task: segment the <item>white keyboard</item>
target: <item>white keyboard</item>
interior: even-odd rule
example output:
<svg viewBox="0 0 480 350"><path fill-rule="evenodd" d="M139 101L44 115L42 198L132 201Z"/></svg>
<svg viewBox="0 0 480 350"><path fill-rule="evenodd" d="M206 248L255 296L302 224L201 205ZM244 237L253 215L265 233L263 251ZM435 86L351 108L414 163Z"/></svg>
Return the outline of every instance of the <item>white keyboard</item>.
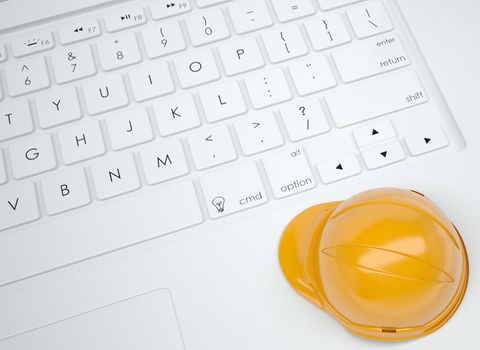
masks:
<svg viewBox="0 0 480 350"><path fill-rule="evenodd" d="M461 138L393 1L323 0L184 0L177 2L162 0L133 2L66 21L60 21L0 37L0 267L0 285L96 255L262 205L267 205L309 190L328 188L361 176L372 176L378 168L418 162L457 148ZM115 234L128 228L132 234Z"/></svg>

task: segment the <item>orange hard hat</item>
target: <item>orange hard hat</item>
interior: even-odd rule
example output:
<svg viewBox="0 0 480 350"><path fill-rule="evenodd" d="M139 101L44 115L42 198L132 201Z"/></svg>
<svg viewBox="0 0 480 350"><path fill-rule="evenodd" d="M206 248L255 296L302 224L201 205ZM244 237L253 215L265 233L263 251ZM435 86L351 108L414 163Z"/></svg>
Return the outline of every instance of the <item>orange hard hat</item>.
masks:
<svg viewBox="0 0 480 350"><path fill-rule="evenodd" d="M317 205L304 211L292 220L285 230L280 244L279 255L281 267L290 284L302 295L334 316L351 332L365 337L384 340L400 340L426 335L441 327L454 313L463 299L468 281L468 261L466 249L457 229L434 203L416 191L389 188L372 190L361 193L343 202L334 202Z"/></svg>

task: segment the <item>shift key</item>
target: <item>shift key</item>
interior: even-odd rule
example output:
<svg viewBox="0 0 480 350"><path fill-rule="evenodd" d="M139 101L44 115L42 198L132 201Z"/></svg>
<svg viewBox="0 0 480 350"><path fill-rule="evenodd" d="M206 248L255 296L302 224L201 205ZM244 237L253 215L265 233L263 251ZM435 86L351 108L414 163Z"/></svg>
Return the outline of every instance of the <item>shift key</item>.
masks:
<svg viewBox="0 0 480 350"><path fill-rule="evenodd" d="M427 94L420 81L417 75L414 71L403 71L403 72L380 77L374 80L340 89L327 95L325 99L335 123L339 127L343 127L421 104L428 100Z"/></svg>

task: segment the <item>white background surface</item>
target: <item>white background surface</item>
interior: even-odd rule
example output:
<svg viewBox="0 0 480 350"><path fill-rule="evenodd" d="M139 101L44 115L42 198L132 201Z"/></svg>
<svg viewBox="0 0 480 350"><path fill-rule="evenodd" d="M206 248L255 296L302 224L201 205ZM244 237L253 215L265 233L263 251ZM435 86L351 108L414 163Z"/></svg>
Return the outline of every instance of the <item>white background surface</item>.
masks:
<svg viewBox="0 0 480 350"><path fill-rule="evenodd" d="M40 325L160 287L168 287L172 294L187 350L246 349L391 349L477 349L480 344L477 327L480 304L478 297L480 290L479 272L480 240L478 233L480 158L480 70L478 66L480 59L480 3L475 0L398 0L466 139L467 150L366 182L353 184L335 193L327 193L321 198L307 198L293 205L220 229L191 236L189 231L120 252L7 287L0 291L0 329L4 335L14 332L19 324ZM458 227L466 243L470 259L470 284L464 301L456 315L442 328L430 336L413 341L388 344L364 340L348 333L338 322L297 295L283 278L277 262L278 241L285 224L300 210L317 202L345 198L364 189L382 186L396 186L416 189L436 201Z"/></svg>

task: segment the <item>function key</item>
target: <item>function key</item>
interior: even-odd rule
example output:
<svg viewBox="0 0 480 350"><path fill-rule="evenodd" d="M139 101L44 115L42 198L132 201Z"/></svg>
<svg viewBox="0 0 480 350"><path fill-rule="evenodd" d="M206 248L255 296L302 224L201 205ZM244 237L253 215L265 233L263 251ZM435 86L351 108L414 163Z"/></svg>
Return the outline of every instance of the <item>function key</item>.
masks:
<svg viewBox="0 0 480 350"><path fill-rule="evenodd" d="M98 21L93 19L94 20L87 20L66 26L59 30L59 35L60 41L63 45L76 42L83 40L92 38L97 36L101 34L101 30L98 24Z"/></svg>
<svg viewBox="0 0 480 350"><path fill-rule="evenodd" d="M210 6L225 2L230 0L196 0L197 6L201 8Z"/></svg>
<svg viewBox="0 0 480 350"><path fill-rule="evenodd" d="M175 1L169 0L160 0L150 6L151 14L152 14L152 18L156 20L172 16L190 11L191 7L190 0Z"/></svg>
<svg viewBox="0 0 480 350"><path fill-rule="evenodd" d="M20 57L24 56L38 52L48 50L54 47L54 41L51 32L41 32L36 34L30 34L22 36L17 38L12 41L12 52L15 57Z"/></svg>
<svg viewBox="0 0 480 350"><path fill-rule="evenodd" d="M317 1L319 5L322 10L328 10L344 6L349 4L359 2L364 0L317 0Z"/></svg>
<svg viewBox="0 0 480 350"><path fill-rule="evenodd" d="M117 31L142 24L146 21L144 10L140 7L132 7L105 17L105 26L109 32L113 32Z"/></svg>

